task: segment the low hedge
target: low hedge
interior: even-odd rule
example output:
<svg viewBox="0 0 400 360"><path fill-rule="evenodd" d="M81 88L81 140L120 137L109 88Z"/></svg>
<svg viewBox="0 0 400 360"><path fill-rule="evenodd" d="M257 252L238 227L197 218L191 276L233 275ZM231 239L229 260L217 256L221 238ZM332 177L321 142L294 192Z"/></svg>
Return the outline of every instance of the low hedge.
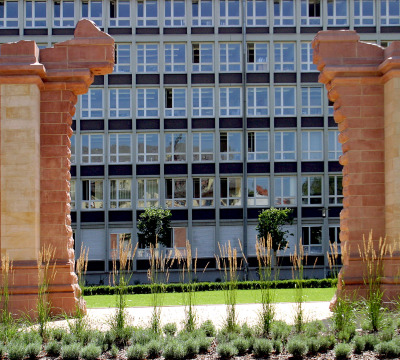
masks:
<svg viewBox="0 0 400 360"><path fill-rule="evenodd" d="M306 280L301 280L302 286L304 288L329 288L337 286L337 279L308 279ZM84 288L84 295L112 295L116 293L117 287L111 286L106 286L88 286ZM207 291L224 290L224 282L203 282L201 283L196 283L196 291ZM152 285L148 284L142 284L138 285L129 285L126 290L128 294L150 294L151 292ZM271 282L271 288L282 289L288 289L297 287L298 281L296 280L280 280ZM237 283L237 290L251 290L260 289L262 282L260 281L241 281ZM180 293L184 291L186 285L181 283L173 283L169 284L166 284L164 288L166 293Z"/></svg>

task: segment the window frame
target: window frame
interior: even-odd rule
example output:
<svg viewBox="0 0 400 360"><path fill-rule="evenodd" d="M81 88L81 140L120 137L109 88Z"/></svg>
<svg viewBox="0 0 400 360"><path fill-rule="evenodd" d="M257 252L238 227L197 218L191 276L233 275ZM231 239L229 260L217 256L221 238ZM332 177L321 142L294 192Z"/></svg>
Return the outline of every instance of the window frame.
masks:
<svg viewBox="0 0 400 360"><path fill-rule="evenodd" d="M132 209L132 179L126 178L109 178L109 202L110 200L109 206L110 210L118 210ZM127 182L128 189L121 189L121 185L123 182ZM129 192L129 197L122 197L121 191ZM115 195L113 198L113 192L112 188L114 181L116 186L115 191ZM126 202L126 206L122 205Z"/></svg>
<svg viewBox="0 0 400 360"><path fill-rule="evenodd" d="M297 161L297 142L296 131L274 131L274 161L278 162L285 161L283 162L292 161ZM289 135L293 136L294 142L293 140L294 147L292 150L289 146L289 150L287 145L292 143L285 141L285 137Z"/></svg>
<svg viewBox="0 0 400 360"><path fill-rule="evenodd" d="M296 72L296 43L292 42L274 42L274 72Z"/></svg>
<svg viewBox="0 0 400 360"><path fill-rule="evenodd" d="M112 164L121 164L132 163L132 135L129 133L109 133L109 163ZM130 152L126 153L121 152L121 147L126 145L120 145L121 140L122 141L121 137L125 137L130 140L129 141L129 151ZM127 157L127 158L126 162L121 159L122 157ZM115 147L115 151L111 150L114 145ZM111 158L115 156L115 161ZM115 137L115 140L113 140L113 137Z"/></svg>
<svg viewBox="0 0 400 360"><path fill-rule="evenodd" d="M328 26L348 26L349 24L349 10L348 1L346 0L327 0L327 20ZM339 16L337 14L339 10L339 6L344 4L343 3L345 4L346 14L347 15L343 15ZM330 4L334 4L332 5L330 7ZM330 11L332 11L331 15Z"/></svg>
<svg viewBox="0 0 400 360"><path fill-rule="evenodd" d="M329 198L328 202L330 206L333 205L337 205L342 206L343 204L343 188L342 183L343 179L343 175L329 175L328 182L329 180Z"/></svg>
<svg viewBox="0 0 400 360"><path fill-rule="evenodd" d="M179 208L177 209L187 208L187 178L177 178L165 178L165 207L169 209L173 209ZM184 183L184 189L179 190L177 186L177 182ZM185 197L179 196L179 191L184 191ZM169 194L169 187L168 182L172 183L171 184L171 194Z"/></svg>
<svg viewBox="0 0 400 360"><path fill-rule="evenodd" d="M83 133L80 135L81 143L81 164L86 165L100 164L104 164L105 151L104 146L104 133ZM96 150L92 144L94 144L101 139L101 152L92 152ZM84 148L86 141L87 141L87 153L85 153ZM99 157L99 162L93 159Z"/></svg>
<svg viewBox="0 0 400 360"><path fill-rule="evenodd" d="M267 176L248 176L247 179L248 183L247 190L247 206L252 207L270 207L270 201L269 197L270 191L270 178ZM261 194L258 190L258 186L261 187L261 185L257 185L257 180L266 180L267 184L267 189L261 188L268 193L266 195ZM253 196L251 196L250 192L251 186L253 189ZM253 183L252 185L249 183Z"/></svg>
<svg viewBox="0 0 400 360"><path fill-rule="evenodd" d="M48 27L47 18L48 9L47 8L47 2L42 0L26 0L25 3L25 7L24 5L25 11L24 16L25 28L46 28ZM44 9L45 13L43 18L43 16L37 16L36 13L43 10L41 10L36 7L37 4L44 4ZM31 8L29 11L28 8L28 4L31 4ZM30 12L31 16L28 15Z"/></svg>
<svg viewBox="0 0 400 360"><path fill-rule="evenodd" d="M132 118L132 105L131 101L132 97L132 88L109 88L109 118L113 118L117 119L124 118L124 119L128 118ZM128 99L129 103L129 107L124 107L123 103ZM113 100L113 96L115 96L115 100ZM115 104L112 103L115 101Z"/></svg>
<svg viewBox="0 0 400 360"><path fill-rule="evenodd" d="M81 105L80 109L81 114L80 115L81 119L104 119L104 88L89 88L87 93L81 95ZM100 99L102 104L98 104L96 107L92 104ZM100 96L98 95L95 94L100 94ZM84 104L87 103L87 106Z"/></svg>
<svg viewBox="0 0 400 360"><path fill-rule="evenodd" d="M69 183L70 185L70 192L69 190L70 198L70 202L71 210L75 210L76 208L76 179L70 179Z"/></svg>
<svg viewBox="0 0 400 360"><path fill-rule="evenodd" d="M222 208L229 207L239 207L243 206L243 182L242 177L231 176L229 177L220 177L220 205ZM238 191L239 195L235 196L231 195L230 188L231 183L238 185L239 183L239 189L235 188L235 191ZM226 189L225 188L224 182L226 182ZM225 196L225 190L227 195Z"/></svg>
<svg viewBox="0 0 400 360"><path fill-rule="evenodd" d="M266 0L246 0L246 26L249 27L267 27L268 25L268 21L269 11L268 13L269 2ZM265 15L257 15L260 13L259 8L256 3L265 3ZM252 14L249 15L250 10Z"/></svg>
<svg viewBox="0 0 400 360"><path fill-rule="evenodd" d="M338 161L340 156L343 154L342 149L342 145L339 141L338 139L340 132L341 131L335 130L328 130L328 161ZM331 157L332 155L333 153L333 157Z"/></svg>
<svg viewBox="0 0 400 360"><path fill-rule="evenodd" d="M150 87L148 88L136 88L136 101L137 99L136 105L137 109L136 110L136 114L137 118L159 118L160 114L159 112L160 106L159 107L160 102L159 89L158 87ZM157 100L157 105L153 107L148 106L149 98L151 94L147 94L154 91L157 97L156 102ZM141 102L140 95L143 91L143 106L140 106Z"/></svg>
<svg viewBox="0 0 400 360"><path fill-rule="evenodd" d="M250 86L246 87L247 103L247 117L269 117L269 86ZM266 104L258 105L261 100L266 100ZM266 91L266 94L259 94L262 90Z"/></svg>
<svg viewBox="0 0 400 360"><path fill-rule="evenodd" d="M75 25L75 4L73 0L58 0L53 2L53 28L74 27ZM64 4L72 4L72 9L73 15L68 17L68 16L63 15L66 11L64 7ZM56 16L55 11L56 13L56 3L59 3L59 10L60 16Z"/></svg>
<svg viewBox="0 0 400 360"><path fill-rule="evenodd" d="M321 26L322 20L322 11L321 0L301 0L301 17L300 15L301 26ZM319 10L319 16L310 16L310 10L313 6L314 8L314 12L318 12ZM319 8L318 10L318 6L319 4Z"/></svg>
<svg viewBox="0 0 400 360"><path fill-rule="evenodd" d="M164 27L185 27L186 25L186 1L184 0L164 0ZM183 3L184 10L183 8L184 15L182 16L176 16L177 9L175 8L175 4L177 3L179 2ZM171 15L167 17L167 2L171 3L170 11ZM175 22L180 22L181 23L177 23Z"/></svg>
<svg viewBox="0 0 400 360"><path fill-rule="evenodd" d="M256 162L269 161L269 153L270 153L269 149L270 141L269 137L270 133L269 131L247 131L247 162ZM263 145L266 144L266 150L261 151L257 150L259 142ZM263 139L259 139L262 135L266 136L266 141ZM252 152L251 149L255 149Z"/></svg>
<svg viewBox="0 0 400 360"><path fill-rule="evenodd" d="M310 206L322 206L324 202L323 201L324 192L323 185L323 175L302 175L301 180L301 190L302 206L306 207ZM315 183L311 182L319 179L319 187L320 185L319 193L313 193L312 185ZM319 201L320 202L314 202Z"/></svg>
<svg viewBox="0 0 400 360"><path fill-rule="evenodd" d="M158 207L159 206L160 198L160 185L159 178L137 178L137 207L138 209L142 209L154 206L154 207ZM153 182L154 181L156 185L156 191L155 193L156 197L147 196L148 192L149 182ZM143 183L143 190L142 192L140 188L142 183ZM140 196L143 195L143 197Z"/></svg>
<svg viewBox="0 0 400 360"><path fill-rule="evenodd" d="M313 51L312 47L311 42L307 42L303 41L302 43L301 41L301 72L317 72L318 70L315 64L313 64Z"/></svg>
<svg viewBox="0 0 400 360"><path fill-rule="evenodd" d="M214 205L215 199L215 177L202 176L200 177L192 177L193 191L192 204L193 208L214 208L215 204ZM203 181L207 181L207 185L212 190L212 196L206 196L202 194L205 194L203 185ZM196 189L198 183L199 188ZM209 189L207 193L210 191Z"/></svg>
<svg viewBox="0 0 400 360"><path fill-rule="evenodd" d="M269 67L268 54L269 56L268 42L247 42L246 65L248 72L269 72ZM258 54L263 51L265 51L265 56L259 55ZM264 50L256 48L261 46L265 46ZM250 60L253 59L253 61Z"/></svg>
<svg viewBox="0 0 400 360"><path fill-rule="evenodd" d="M0 20L0 28L9 28L7 29L15 28L19 28L19 12L18 1L3 0L3 16ZM13 11L11 10L16 10L16 17L11 17L10 11ZM15 6L16 4L16 8L12 9L9 9L11 4Z"/></svg>
<svg viewBox="0 0 400 360"><path fill-rule="evenodd" d="M330 245L329 249L329 253L332 253L332 250L336 250L337 251L337 254L341 254L341 250L340 231L340 227L339 223L338 225L331 224L328 228L329 240ZM334 241L332 241L332 234L334 238ZM334 234L331 233L333 232Z"/></svg>
<svg viewBox="0 0 400 360"><path fill-rule="evenodd" d="M241 1L237 0L220 0L219 3L219 26L221 27L236 26L241 26ZM238 14L234 16L233 17L231 13L232 11L232 4L237 5L238 13Z"/></svg>
<svg viewBox="0 0 400 360"><path fill-rule="evenodd" d="M193 132L192 134L193 138L192 142L193 150L192 148L193 161L194 163L203 162L201 163L208 162L214 162L215 156L215 136L214 132ZM212 139L212 148L213 146L212 152L207 151L203 151L204 143L210 140L204 139L205 135L211 135ZM195 151L195 145L197 141L198 141L199 146L199 151ZM198 135L198 140L196 139L194 138ZM197 159L194 157L198 156L198 158ZM211 157L209 158L206 157Z"/></svg>
<svg viewBox="0 0 400 360"><path fill-rule="evenodd" d="M136 5L137 27L158 27L159 25L159 10L158 5L159 5L157 0L137 0ZM150 16L148 13L150 10L148 6L151 6L151 3L155 3L156 15L157 16ZM141 12L140 7L139 9L140 4L141 4L143 8Z"/></svg>
<svg viewBox="0 0 400 360"><path fill-rule="evenodd" d="M220 67L219 70L221 72L241 72L242 68L241 43L237 42L220 42L219 45ZM234 58L238 55L238 59Z"/></svg>
<svg viewBox="0 0 400 360"><path fill-rule="evenodd" d="M220 162L237 162L242 161L242 133L235 131L221 131L219 135L220 139ZM231 149L231 146L237 145L239 144L240 149L236 150L235 148ZM224 137L226 140L226 151L224 151L225 147L223 145Z"/></svg>
<svg viewBox="0 0 400 360"><path fill-rule="evenodd" d="M297 206L297 180L296 176L274 176L274 206L279 207ZM286 185L289 185L289 192L287 192ZM278 193L279 188L280 192Z"/></svg>
<svg viewBox="0 0 400 360"><path fill-rule="evenodd" d="M160 161L160 134L155 132L151 132L145 133L141 132L136 134L136 140L137 138L136 144L137 154L136 159L137 163L143 164L150 163L159 163ZM157 152L152 152L148 151L148 146L152 146L148 144L148 137L150 137L151 136L157 136ZM139 138L142 137L143 135L143 151L140 151L141 142Z"/></svg>
<svg viewBox="0 0 400 360"><path fill-rule="evenodd" d="M214 118L215 114L214 99L214 87L192 87L192 117L197 118ZM212 106L206 106L208 101L210 101L210 98L212 102ZM211 92L211 98L208 93L206 93ZM208 96L207 98L204 93ZM198 99L197 95L198 93Z"/></svg>
<svg viewBox="0 0 400 360"><path fill-rule="evenodd" d="M130 73L131 71L131 45L126 43L116 43L115 46L115 60L114 73ZM128 59L128 61L125 60Z"/></svg>
<svg viewBox="0 0 400 360"><path fill-rule="evenodd" d="M274 113L275 117L292 117L296 116L297 109L296 104L296 86L275 86L274 89L275 100L274 105ZM289 90L293 93L291 97L285 96ZM287 100L292 98L294 103L287 104Z"/></svg>
<svg viewBox="0 0 400 360"><path fill-rule="evenodd" d="M375 26L375 1L373 0L354 0L354 26ZM368 15L366 13L367 9L363 6L368 3L372 3L372 14Z"/></svg>
<svg viewBox="0 0 400 360"><path fill-rule="evenodd" d="M274 26L286 27L290 26L291 27L296 25L295 20L295 2L292 0L274 0L273 8L274 12L273 16L274 20ZM285 4L291 4L291 10L292 14L287 15L283 14L285 11Z"/></svg>
<svg viewBox="0 0 400 360"><path fill-rule="evenodd" d="M302 226L302 244L304 252L304 254L310 255L311 254L323 254L322 237L322 225L310 225L306 226ZM311 229L316 229L318 228L319 230L319 242L315 243L312 237L313 234ZM305 236L305 229L307 229L308 236ZM313 246L316 250L312 250Z"/></svg>
<svg viewBox="0 0 400 360"><path fill-rule="evenodd" d="M388 6L390 5L391 0L380 0L380 25L383 26L396 26L400 25L400 0L397 0L397 14L393 14L393 7Z"/></svg>
<svg viewBox="0 0 400 360"><path fill-rule="evenodd" d="M130 0L110 0L109 7L109 27L131 27L131 4ZM115 3L114 8L114 15L112 18L112 3Z"/></svg>
<svg viewBox="0 0 400 360"><path fill-rule="evenodd" d="M164 144L165 146L165 160L163 160L167 163L186 163L187 161L187 133L185 132L165 132L164 136L165 138ZM178 145L176 138L179 138L181 135L183 140L184 138L184 147L183 151L177 151L175 147ZM172 150L168 151L168 143L167 137L170 136L171 138L171 142L169 142L170 145L171 143L171 149ZM174 145L173 147L172 145L173 143Z"/></svg>
<svg viewBox="0 0 400 360"><path fill-rule="evenodd" d="M312 86L301 86L301 116L323 116L323 91L322 87Z"/></svg>
<svg viewBox="0 0 400 360"><path fill-rule="evenodd" d="M301 157L302 161L323 161L323 130L302 130L301 133L302 148L302 152ZM319 142L320 146L318 149L314 147L318 144L314 138L319 134Z"/></svg>
<svg viewBox="0 0 400 360"><path fill-rule="evenodd" d="M91 210L93 211L105 208L104 203L104 179L85 179L85 178L81 180L82 187L81 204L81 210ZM89 182L87 187L88 191L86 195L87 195L88 199L84 199L85 191L85 182ZM101 191L101 194L95 194L98 189ZM99 187L97 190L96 190L96 182ZM99 195L102 197L95 198ZM95 187L92 189L92 185Z"/></svg>
<svg viewBox="0 0 400 360"><path fill-rule="evenodd" d="M159 45L156 43L137 43L137 64L136 69L137 73L159 73ZM154 52L156 52L156 56L154 56ZM155 62L154 60L155 57Z"/></svg>
<svg viewBox="0 0 400 360"><path fill-rule="evenodd" d="M77 134L73 133L70 138L70 147L71 155L70 159L71 165L77 164L76 163L76 135Z"/></svg>
<svg viewBox="0 0 400 360"><path fill-rule="evenodd" d="M242 109L242 87L219 87L219 117L241 117L243 112ZM239 94L239 101L235 101L235 97ZM238 93L234 94L233 91L238 92ZM225 92L225 101L223 97Z"/></svg>
<svg viewBox="0 0 400 360"><path fill-rule="evenodd" d="M164 118L187 118L187 88L179 87L167 87L164 89L165 93L164 114ZM184 101L184 106L178 106L181 101ZM170 100L172 105L169 105Z"/></svg>
<svg viewBox="0 0 400 360"><path fill-rule="evenodd" d="M181 73L186 72L187 67L186 64L186 53L187 55L186 43L182 43L176 42L178 43L164 43L164 69L165 73ZM181 46L183 49L183 59L178 60L176 54L182 56L182 51Z"/></svg>
<svg viewBox="0 0 400 360"><path fill-rule="evenodd" d="M212 43L203 43L192 43L192 72L201 73L206 72L211 73L214 69L214 47ZM208 57L212 58L211 59L211 62L205 62L204 59ZM199 55L195 54L196 50L195 47L198 47L198 54ZM211 50L211 57L209 55L205 54ZM209 49L204 49L204 47L209 47ZM197 58L198 56L198 62Z"/></svg>
<svg viewBox="0 0 400 360"><path fill-rule="evenodd" d="M212 0L192 0L192 26L195 27L213 27L213 17L214 19L213 15L214 9ZM211 15L205 15L204 12L203 4L209 3L208 6L210 6L211 11ZM194 13L194 4L197 3L198 10L196 11L198 12L197 17Z"/></svg>
<svg viewBox="0 0 400 360"><path fill-rule="evenodd" d="M102 27L103 25L103 1L101 0L83 0L81 3L81 10L82 18L86 18L91 20L94 21L97 26ZM94 12L94 7L93 9L94 4L95 4L99 5L100 3L101 15L99 16L92 16L92 12ZM84 9L85 11L83 4L87 4L87 15L88 16L84 15Z"/></svg>

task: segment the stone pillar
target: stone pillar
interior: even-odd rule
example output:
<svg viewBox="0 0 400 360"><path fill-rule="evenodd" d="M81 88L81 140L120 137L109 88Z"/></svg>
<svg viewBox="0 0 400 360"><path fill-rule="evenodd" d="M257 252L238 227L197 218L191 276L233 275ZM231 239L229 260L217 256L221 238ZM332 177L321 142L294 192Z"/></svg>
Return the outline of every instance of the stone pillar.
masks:
<svg viewBox="0 0 400 360"><path fill-rule="evenodd" d="M400 193L394 195L392 190L388 198L388 189L395 186L387 186L393 177L388 172L388 150L392 155L395 150L387 142L388 136L394 136L393 128L388 133L387 106L388 99L386 86L388 69L383 67L391 48L398 46L393 44L386 50L379 46L360 42L356 31L323 31L318 33L313 42L314 54L314 62L321 72L319 81L326 85L329 99L334 102L334 117L340 132L339 140L342 144L343 154L339 160L343 167L343 209L340 215L341 241L345 252L342 257L343 266L340 276L349 291L358 290L360 295L365 291L362 260L359 251L363 246L363 236L367 239L371 230L375 245L382 236L390 235L388 229L389 219L388 215L391 211L390 203L395 202L399 207L400 201ZM383 283L400 290L392 273L394 268L392 262L399 266L397 254L393 254L392 258L385 259L385 276ZM400 124L400 111L397 116L397 124ZM392 296L386 291L387 298ZM394 128L400 126L392 124Z"/></svg>
<svg viewBox="0 0 400 360"><path fill-rule="evenodd" d="M54 313L74 313L77 305L84 308L85 304L77 304L79 288L74 270L74 256L70 212L69 182L70 178L70 142L72 118L77 100L77 95L86 93L95 76L112 72L114 61L114 40L101 31L90 20L81 20L76 27L73 39L57 44L52 48L39 50L33 40L0 45L0 183L1 225L0 242L2 255L8 255L13 262L14 273L10 288L10 310L16 313L21 311L34 313L37 301L38 279L37 259L39 251L50 246L55 250L55 267L56 275L49 288L49 297Z"/></svg>

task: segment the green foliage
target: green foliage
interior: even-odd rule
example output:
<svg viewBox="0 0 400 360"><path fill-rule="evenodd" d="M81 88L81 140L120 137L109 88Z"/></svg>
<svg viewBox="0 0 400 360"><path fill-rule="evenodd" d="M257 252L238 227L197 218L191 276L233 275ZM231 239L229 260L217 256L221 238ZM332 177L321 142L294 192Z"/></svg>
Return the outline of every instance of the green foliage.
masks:
<svg viewBox="0 0 400 360"><path fill-rule="evenodd" d="M283 346L281 341L276 339L272 341L273 345L273 348L276 354L280 354L282 351Z"/></svg>
<svg viewBox="0 0 400 360"><path fill-rule="evenodd" d="M132 344L148 345L147 344L152 340L157 339L160 337L159 336L149 329L136 329L133 333L131 339Z"/></svg>
<svg viewBox="0 0 400 360"><path fill-rule="evenodd" d="M111 357L116 358L117 356L119 351L118 347L114 344L112 344L110 351L110 355Z"/></svg>
<svg viewBox="0 0 400 360"><path fill-rule="evenodd" d="M58 328L56 327L51 329L49 334L51 339L58 341L58 342L61 341L67 332L65 329L61 328Z"/></svg>
<svg viewBox="0 0 400 360"><path fill-rule="evenodd" d="M216 334L216 329L212 321L210 320L206 320L201 324L200 329L204 332L207 337L214 337Z"/></svg>
<svg viewBox="0 0 400 360"><path fill-rule="evenodd" d="M329 350L333 348L336 342L336 341L333 335L332 334L330 335L326 335L319 337L319 352L321 353L325 353Z"/></svg>
<svg viewBox="0 0 400 360"><path fill-rule="evenodd" d="M308 337L317 337L322 333L326 331L326 327L323 322L319 320L315 320L305 324L305 335Z"/></svg>
<svg viewBox="0 0 400 360"><path fill-rule="evenodd" d="M87 360L94 360L98 358L101 355L102 351L101 347L93 343L89 343L89 344L82 348L79 355L80 355L81 358Z"/></svg>
<svg viewBox="0 0 400 360"><path fill-rule="evenodd" d="M287 348L288 352L292 354L294 358L300 358L306 354L308 350L307 347L306 339L305 339L301 337L297 336L292 338L288 341Z"/></svg>
<svg viewBox="0 0 400 360"><path fill-rule="evenodd" d="M310 337L312 338L308 338L307 341L308 354L313 355L317 354L319 351L320 346L320 342L318 338L314 337Z"/></svg>
<svg viewBox="0 0 400 360"><path fill-rule="evenodd" d="M79 359L79 355L81 348L81 344L79 343L70 343L72 344L64 345L62 346L61 351L61 356L63 359L64 360L77 360Z"/></svg>
<svg viewBox="0 0 400 360"><path fill-rule="evenodd" d="M236 347L231 343L223 343L218 345L216 350L217 350L218 355L223 359L228 359L238 354L238 351Z"/></svg>
<svg viewBox="0 0 400 360"><path fill-rule="evenodd" d="M145 346L138 344L137 344L130 346L127 350L126 354L127 358L127 360L141 360L145 359L147 354Z"/></svg>
<svg viewBox="0 0 400 360"><path fill-rule="evenodd" d="M26 347L23 342L19 341L11 341L7 346L8 359L11 360L22 360L26 355Z"/></svg>
<svg viewBox="0 0 400 360"><path fill-rule="evenodd" d="M279 340L285 343L287 340L292 330L291 326L282 321L277 321L272 324L271 331L271 335L274 340Z"/></svg>
<svg viewBox="0 0 400 360"><path fill-rule="evenodd" d="M274 252L278 251L280 249L284 248L287 244L285 237L290 233L281 229L283 225L292 223L292 219L290 216L293 210L289 209L272 208L264 210L258 217L258 223L256 229L258 232L258 238L262 238L267 239L269 233L272 239L272 248Z"/></svg>
<svg viewBox="0 0 400 360"><path fill-rule="evenodd" d="M150 207L145 209L143 213L140 214L137 226L139 233L140 238L142 245L147 246L150 244L156 244L156 239L158 243L162 243L167 245L169 241L168 236L170 236L170 222L172 215L171 211L167 209L158 208L154 207Z"/></svg>
<svg viewBox="0 0 400 360"><path fill-rule="evenodd" d="M364 335L365 342L365 346L364 350L366 351L370 351L374 350L375 346L379 343L379 338L373 334L366 334L368 335Z"/></svg>
<svg viewBox="0 0 400 360"><path fill-rule="evenodd" d="M177 330L177 325L174 323L167 323L163 328L163 333L167 336L174 336L176 334Z"/></svg>
<svg viewBox="0 0 400 360"><path fill-rule="evenodd" d="M45 346L45 350L48 356L53 357L57 357L60 355L61 351L61 343L55 340L50 340Z"/></svg>
<svg viewBox="0 0 400 360"><path fill-rule="evenodd" d="M358 335L354 337L353 342L354 342L353 349L355 354L362 354L365 348L365 338L362 336Z"/></svg>
<svg viewBox="0 0 400 360"><path fill-rule="evenodd" d="M183 342L178 340L174 340L166 344L163 352L163 356L165 360L184 360L186 357L186 348Z"/></svg>
<svg viewBox="0 0 400 360"><path fill-rule="evenodd" d="M351 345L346 343L339 343L334 347L335 357L338 360L346 359L349 358L351 353L352 349Z"/></svg>
<svg viewBox="0 0 400 360"><path fill-rule="evenodd" d="M37 342L34 342L27 344L25 350L26 356L30 359L34 359L38 356L42 349L41 343Z"/></svg>
<svg viewBox="0 0 400 360"><path fill-rule="evenodd" d="M204 336L200 336L198 339L199 351L199 353L206 353L211 345L212 339L208 337Z"/></svg>
<svg viewBox="0 0 400 360"><path fill-rule="evenodd" d="M354 327L355 320L356 314L355 302L353 298L348 297L344 296L338 296L335 305L333 309L332 324L334 329L338 332L346 331L349 328Z"/></svg>
<svg viewBox="0 0 400 360"><path fill-rule="evenodd" d="M399 344L395 341L391 340L392 341L383 342L377 345L375 349L379 356L383 358L395 358L399 356L400 356L400 348Z"/></svg>
<svg viewBox="0 0 400 360"><path fill-rule="evenodd" d="M148 343L146 347L148 356L150 358L157 358L160 356L162 348L162 340L160 339L153 339Z"/></svg>
<svg viewBox="0 0 400 360"><path fill-rule="evenodd" d="M196 338L190 337L185 341L184 345L186 349L186 355L189 359L190 358L196 357L196 356L199 352L199 346Z"/></svg>
<svg viewBox="0 0 400 360"><path fill-rule="evenodd" d="M253 346L253 353L256 358L267 357L269 356L272 351L273 347L272 343L270 340L262 338L258 338L260 339L255 339Z"/></svg>
<svg viewBox="0 0 400 360"><path fill-rule="evenodd" d="M238 351L238 355L241 356L245 354L248 350L249 346L249 340L243 337L239 337L234 340L233 340L232 344L236 347Z"/></svg>

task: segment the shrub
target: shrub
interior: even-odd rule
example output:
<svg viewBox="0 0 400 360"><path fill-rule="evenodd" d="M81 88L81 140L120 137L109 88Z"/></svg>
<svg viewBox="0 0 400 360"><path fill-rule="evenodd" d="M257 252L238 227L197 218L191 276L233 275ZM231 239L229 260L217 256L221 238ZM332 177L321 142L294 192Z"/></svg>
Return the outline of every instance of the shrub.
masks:
<svg viewBox="0 0 400 360"><path fill-rule="evenodd" d="M146 348L145 346L138 344L137 344L130 346L127 350L126 354L127 358L127 360L141 360L145 359L146 355L147 355Z"/></svg>
<svg viewBox="0 0 400 360"><path fill-rule="evenodd" d="M271 335L274 340L277 339L281 340L282 342L286 342L292 330L291 326L282 321L277 321L272 324L271 331Z"/></svg>
<svg viewBox="0 0 400 360"><path fill-rule="evenodd" d="M78 360L80 351L81 349L81 344L77 343L71 343L73 344L63 345L61 348L61 357L65 360Z"/></svg>
<svg viewBox="0 0 400 360"><path fill-rule="evenodd" d="M82 348L79 355L80 355L81 358L88 360L94 360L98 358L101 354L102 352L101 347L100 347L93 343L89 343L89 344Z"/></svg>
<svg viewBox="0 0 400 360"><path fill-rule="evenodd" d="M50 337L55 340L57 341L61 341L65 335L66 334L67 334L66 330L62 328L52 328L50 333Z"/></svg>
<svg viewBox="0 0 400 360"><path fill-rule="evenodd" d="M350 354L352 350L351 345L346 343L339 343L334 347L335 357L336 359L340 360L349 358Z"/></svg>
<svg viewBox="0 0 400 360"><path fill-rule="evenodd" d="M326 353L330 348L331 350L336 342L336 341L335 337L332 335L324 335L319 338L319 350L317 350L321 353Z"/></svg>
<svg viewBox="0 0 400 360"><path fill-rule="evenodd" d="M74 334L69 333L65 333L62 339L62 344L65 345L69 345L77 342L77 339Z"/></svg>
<svg viewBox="0 0 400 360"><path fill-rule="evenodd" d="M254 333L251 327L248 326L247 323L244 323L242 326L241 331L241 335L246 338L250 338L254 336Z"/></svg>
<svg viewBox="0 0 400 360"><path fill-rule="evenodd" d="M38 356L42 349L41 343L39 342L33 342L31 343L26 345L25 352L26 356L30 359L34 359Z"/></svg>
<svg viewBox="0 0 400 360"><path fill-rule="evenodd" d="M355 334L355 327L353 326L347 326L344 330L340 331L337 335L337 339L340 341L349 343Z"/></svg>
<svg viewBox="0 0 400 360"><path fill-rule="evenodd" d="M134 344L147 345L150 341L154 339L158 339L158 335L153 332L149 329L137 329L137 330L133 332L131 339L133 345Z"/></svg>
<svg viewBox="0 0 400 360"><path fill-rule="evenodd" d="M245 354L248 350L249 346L249 342L246 338L242 337L239 337L233 341L232 344L236 347L238 351L238 355L241 356Z"/></svg>
<svg viewBox="0 0 400 360"><path fill-rule="evenodd" d="M183 343L182 341L174 340L170 342L169 342L164 349L163 353L163 357L167 360L184 360L186 357L186 348Z"/></svg>
<svg viewBox="0 0 400 360"><path fill-rule="evenodd" d="M119 350L117 346L114 344L111 345L110 353L111 357L116 358L118 355Z"/></svg>
<svg viewBox="0 0 400 360"><path fill-rule="evenodd" d="M282 351L282 344L281 340L279 340L275 339L274 341L273 339L273 348L276 354L280 354Z"/></svg>
<svg viewBox="0 0 400 360"><path fill-rule="evenodd" d="M382 342L390 342L393 338L394 332L395 332L394 328L391 328L389 327L384 329L379 333L379 337Z"/></svg>
<svg viewBox="0 0 400 360"><path fill-rule="evenodd" d="M26 348L24 344L20 341L13 341L8 344L7 348L8 358L10 360L22 360L26 355Z"/></svg>
<svg viewBox="0 0 400 360"><path fill-rule="evenodd" d="M111 349L112 345L114 344L116 339L116 335L114 331L107 331L104 333L103 342L104 344L106 349L108 350Z"/></svg>
<svg viewBox="0 0 400 360"><path fill-rule="evenodd" d="M288 352L292 354L294 358L299 358L306 354L308 349L307 350L307 345L305 339L298 337L294 337L289 340L287 346Z"/></svg>
<svg viewBox="0 0 400 360"><path fill-rule="evenodd" d="M379 344L375 347L375 350L379 355L380 356L384 358L394 358L399 356L400 354L400 347L394 340L390 341L383 342Z"/></svg>
<svg viewBox="0 0 400 360"><path fill-rule="evenodd" d="M326 330L326 328L323 322L319 320L318 320L307 323L305 326L305 333L306 337L317 337Z"/></svg>
<svg viewBox="0 0 400 360"><path fill-rule="evenodd" d="M54 340L50 340L45 346L45 350L48 356L53 357L57 357L60 355L61 349L61 344L58 342Z"/></svg>
<svg viewBox="0 0 400 360"><path fill-rule="evenodd" d="M163 331L165 335L174 336L177 331L177 325L174 323L168 323L163 327Z"/></svg>
<svg viewBox="0 0 400 360"><path fill-rule="evenodd" d="M320 342L318 338L314 337L310 337L307 341L308 354L313 355L317 354L319 351L320 346Z"/></svg>
<svg viewBox="0 0 400 360"><path fill-rule="evenodd" d="M253 353L256 358L267 357L269 356L272 351L273 346L271 341L267 339L261 338L255 340L253 346Z"/></svg>
<svg viewBox="0 0 400 360"><path fill-rule="evenodd" d="M22 339L25 345L27 345L33 343L42 343L42 339L40 335L35 331L29 331L27 332L23 332L22 335Z"/></svg>
<svg viewBox="0 0 400 360"><path fill-rule="evenodd" d="M361 336L355 336L353 340L354 340L354 347L353 345L354 353L357 354L362 354L363 350L364 352L366 342L365 339L365 337Z"/></svg>
<svg viewBox="0 0 400 360"><path fill-rule="evenodd" d="M366 351L370 351L374 350L375 346L379 343L379 341L378 337L372 334L368 334L364 336L365 340L365 346L364 350Z"/></svg>
<svg viewBox="0 0 400 360"><path fill-rule="evenodd" d="M158 358L160 355L162 347L162 344L160 339L154 339L149 342L146 347L148 356L150 358Z"/></svg>
<svg viewBox="0 0 400 360"><path fill-rule="evenodd" d="M208 350L211 344L211 339L208 337L204 336L200 336L198 339L199 351L199 353L206 353Z"/></svg>
<svg viewBox="0 0 400 360"><path fill-rule="evenodd" d="M228 359L232 357L237 355L238 351L236 347L231 343L222 343L218 345L216 350L219 356L223 359Z"/></svg>
<svg viewBox="0 0 400 360"><path fill-rule="evenodd" d="M192 358L196 356L199 352L199 346L197 340L194 338L189 338L184 342L184 346L186 349L186 356L190 358Z"/></svg>

